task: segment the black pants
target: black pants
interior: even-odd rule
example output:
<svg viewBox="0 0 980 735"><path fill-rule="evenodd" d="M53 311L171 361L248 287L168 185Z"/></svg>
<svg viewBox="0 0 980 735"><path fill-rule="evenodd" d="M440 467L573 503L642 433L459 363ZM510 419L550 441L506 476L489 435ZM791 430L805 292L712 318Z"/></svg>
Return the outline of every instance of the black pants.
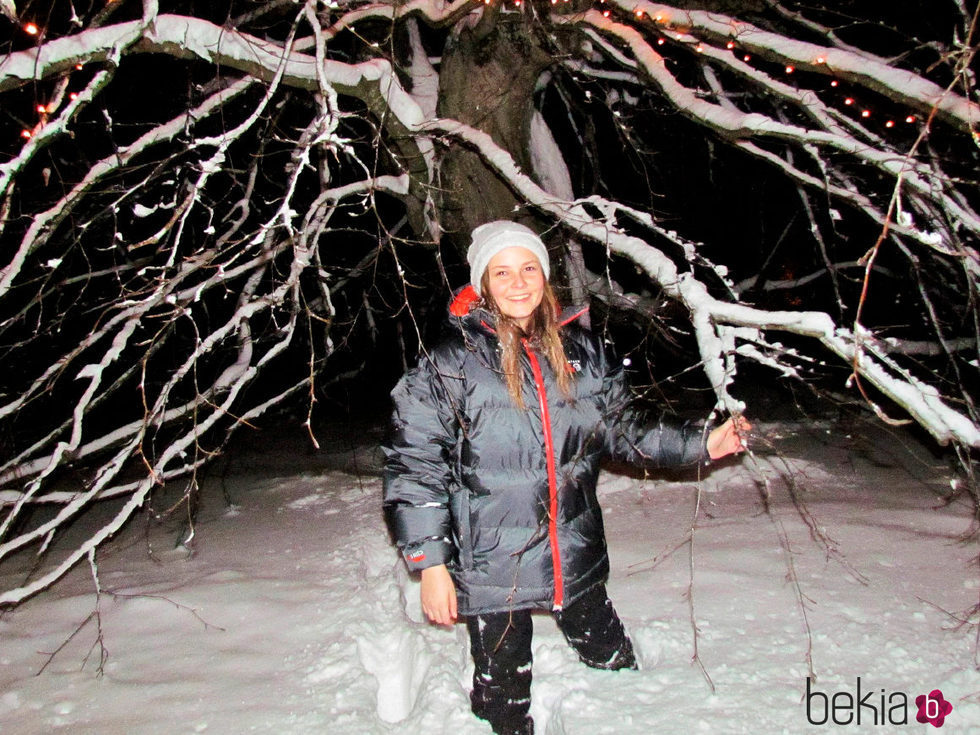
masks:
<svg viewBox="0 0 980 735"><path fill-rule="evenodd" d="M490 722L495 733L510 735L531 735L534 726L529 716L532 654L532 622L530 610L516 610L468 617L467 625L475 668L471 701L474 714ZM594 668L613 670L637 667L632 645L607 595L604 585L596 585L569 607L554 614L558 627L584 663Z"/></svg>

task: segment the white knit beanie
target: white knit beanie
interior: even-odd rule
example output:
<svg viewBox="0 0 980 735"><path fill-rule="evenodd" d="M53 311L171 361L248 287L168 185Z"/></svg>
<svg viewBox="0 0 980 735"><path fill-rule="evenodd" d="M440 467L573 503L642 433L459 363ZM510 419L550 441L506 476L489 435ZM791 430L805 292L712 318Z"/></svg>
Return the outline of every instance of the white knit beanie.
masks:
<svg viewBox="0 0 980 735"><path fill-rule="evenodd" d="M467 259L470 265L470 282L476 292L480 294L480 281L491 259L499 252L509 247L517 246L526 248L536 256L540 263L546 280L550 278L550 263L546 247L538 235L531 229L521 224L506 220L498 220L481 225L474 229L472 235L472 242L467 252Z"/></svg>

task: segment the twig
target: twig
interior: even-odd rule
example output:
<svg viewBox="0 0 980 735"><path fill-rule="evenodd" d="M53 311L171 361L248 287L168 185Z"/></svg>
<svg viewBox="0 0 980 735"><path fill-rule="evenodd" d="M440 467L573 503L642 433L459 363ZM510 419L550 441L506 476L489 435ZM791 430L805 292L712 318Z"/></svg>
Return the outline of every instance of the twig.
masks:
<svg viewBox="0 0 980 735"><path fill-rule="evenodd" d="M777 530L777 535L786 560L787 570L787 578L792 584L806 637L806 646L805 659L809 675L813 681L818 681L813 664L813 636L807 612L807 602L813 600L804 594L795 566L793 557L794 553L782 521L770 514L771 519Z"/></svg>
<svg viewBox="0 0 980 735"><path fill-rule="evenodd" d="M669 549L655 556L651 559L635 563L628 566L629 571L626 576L630 576L652 570L679 550L685 547L690 541L690 536L686 535L682 540ZM643 568L638 568L647 564L651 565Z"/></svg>
<svg viewBox="0 0 980 735"><path fill-rule="evenodd" d="M35 676L40 676L53 661L56 656L79 634L90 621L99 617L99 611L96 609L89 613L86 617L64 641L53 651L49 653L45 662L35 674ZM99 637L97 641L101 638L101 622L99 625Z"/></svg>
<svg viewBox="0 0 980 735"><path fill-rule="evenodd" d="M703 490L700 475L696 484L695 505L688 537L689 559L689 583L686 596L688 601L689 611L689 620L691 625L693 640L693 647L692 662L697 664L713 695L716 690L714 683L701 658L699 647L699 630L696 617L694 588L695 576L695 533L700 512L702 495Z"/></svg>
<svg viewBox="0 0 980 735"><path fill-rule="evenodd" d="M142 599L159 600L168 603L178 609L188 612L202 624L205 629L226 632L226 628L212 624L202 618L195 608L177 602L165 596L142 593L132 593L106 592L115 599Z"/></svg>

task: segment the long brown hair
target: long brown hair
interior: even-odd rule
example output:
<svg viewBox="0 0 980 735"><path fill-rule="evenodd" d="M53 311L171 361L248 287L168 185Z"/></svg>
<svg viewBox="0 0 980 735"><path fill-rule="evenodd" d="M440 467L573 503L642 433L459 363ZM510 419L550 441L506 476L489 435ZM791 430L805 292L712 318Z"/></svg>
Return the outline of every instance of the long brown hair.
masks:
<svg viewBox="0 0 980 735"><path fill-rule="evenodd" d="M509 394L518 408L525 409L525 404L522 395L523 373L521 365L522 340L527 340L529 346L545 356L553 371L560 391L566 398L571 396L571 377L559 330L559 309L557 299L549 282L544 282L542 301L531 316L526 329L522 329L514 319L503 314L490 294L489 270L485 270L481 279L481 291L483 295L483 305L495 318L495 328L502 348L501 367Z"/></svg>

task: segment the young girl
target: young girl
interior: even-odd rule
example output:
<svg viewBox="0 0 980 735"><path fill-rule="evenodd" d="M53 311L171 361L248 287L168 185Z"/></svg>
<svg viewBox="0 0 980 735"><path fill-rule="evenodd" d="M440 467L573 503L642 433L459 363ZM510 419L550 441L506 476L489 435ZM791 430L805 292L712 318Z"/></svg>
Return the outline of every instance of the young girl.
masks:
<svg viewBox="0 0 980 735"><path fill-rule="evenodd" d="M434 623L446 625L465 615L475 667L471 697L473 713L489 721L496 734L533 734L530 706L532 609L550 610L563 634L585 664L605 670L637 668L632 645L605 591L609 565L596 488L600 460L607 455L648 467L680 465L739 452L748 423L729 421L709 432L695 425L674 426L633 408L621 365L608 359L600 340L573 323L582 312L560 313L549 280L550 263L545 245L532 230L510 221L497 221L475 228L467 255L472 279L450 306L456 333L433 350L394 389L393 433L386 447L384 503L395 538L410 569L421 571L421 600L424 613Z"/></svg>

